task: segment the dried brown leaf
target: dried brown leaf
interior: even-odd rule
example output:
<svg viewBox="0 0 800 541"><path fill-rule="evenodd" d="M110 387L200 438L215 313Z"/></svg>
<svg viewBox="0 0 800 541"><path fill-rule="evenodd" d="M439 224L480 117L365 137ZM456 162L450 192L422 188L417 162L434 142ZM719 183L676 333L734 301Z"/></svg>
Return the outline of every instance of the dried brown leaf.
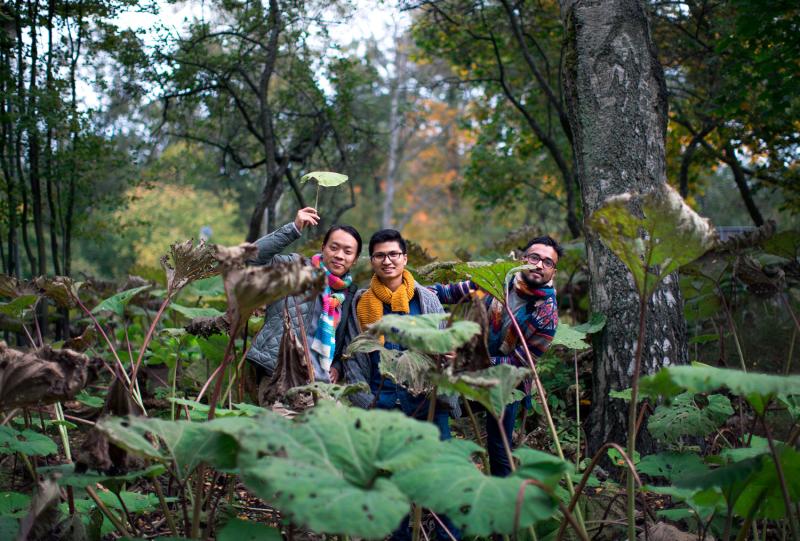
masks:
<svg viewBox="0 0 800 541"><path fill-rule="evenodd" d="M230 325L226 315L222 316L208 317L200 317L192 319L184 328L186 332L192 335L207 338L212 335L217 334L227 334L230 330Z"/></svg>
<svg viewBox="0 0 800 541"><path fill-rule="evenodd" d="M453 308L453 312L458 320L470 321L480 324L481 333L475 335L465 344L456 350L456 357L453 364L453 372L476 371L488 368L491 364L488 348L488 316L484 300L478 292L471 294L469 300L465 301Z"/></svg>
<svg viewBox="0 0 800 541"><path fill-rule="evenodd" d="M54 277L38 277L32 280L32 284L37 288L40 294L54 301L59 307L66 308L71 308L76 305L74 297L77 297L77 291L81 286L81 282L74 282L71 278L62 276L56 276Z"/></svg>
<svg viewBox="0 0 800 541"><path fill-rule="evenodd" d="M169 253L162 256L160 262L165 271L167 280L167 288L171 293L175 293L191 282L212 276L219 272L217 258L215 257L217 246L206 244L202 239L195 247L193 238L183 242L172 244Z"/></svg>
<svg viewBox="0 0 800 541"><path fill-rule="evenodd" d="M88 325L81 335L69 339L65 341L63 347L72 350L79 352L84 352L96 342L97 338L97 329L92 325Z"/></svg>
<svg viewBox="0 0 800 541"><path fill-rule="evenodd" d="M266 266L246 266L246 261L255 256L257 249L254 245L245 243L234 247L217 247L217 258L222 265L223 278L228 304L228 319L231 325L231 332L236 333L254 310L266 304L270 304L284 297L306 293L310 296L318 294L324 288L324 274L299 260Z"/></svg>
<svg viewBox="0 0 800 541"><path fill-rule="evenodd" d="M271 378L263 380L259 388L259 405L266 408L278 401L282 401L294 409L302 409L300 402L306 401L306 397L287 397L287 392L292 388L305 385L313 380L313 368L307 364L302 343L293 329L288 314L284 311L283 331L276 365Z"/></svg>
<svg viewBox="0 0 800 541"><path fill-rule="evenodd" d="M31 406L39 404L46 404L73 399L75 395L97 376L97 366L85 355L68 349L54 350L48 346L32 352L26 353L8 347L4 341L0 341L0 409Z"/></svg>

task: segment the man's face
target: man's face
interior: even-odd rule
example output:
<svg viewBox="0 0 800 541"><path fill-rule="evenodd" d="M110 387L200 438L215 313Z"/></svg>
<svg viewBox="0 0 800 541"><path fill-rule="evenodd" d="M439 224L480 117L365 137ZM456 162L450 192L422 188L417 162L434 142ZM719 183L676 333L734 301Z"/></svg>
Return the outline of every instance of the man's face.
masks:
<svg viewBox="0 0 800 541"><path fill-rule="evenodd" d="M344 230L336 230L331 233L327 241L322 247L322 260L325 265L333 274L341 277L348 273L357 258L357 242L355 238Z"/></svg>
<svg viewBox="0 0 800 541"><path fill-rule="evenodd" d="M402 275L407 263L407 255L403 253L399 243L396 241L390 241L377 244L374 246L371 258L371 264L373 271L380 281L385 283Z"/></svg>
<svg viewBox="0 0 800 541"><path fill-rule="evenodd" d="M524 263L533 266L533 269L521 271L523 279L529 286L540 287L549 283L553 278L556 272L556 266L558 262L558 255L553 247L542 244L534 244L528 248L526 252L523 256Z"/></svg>

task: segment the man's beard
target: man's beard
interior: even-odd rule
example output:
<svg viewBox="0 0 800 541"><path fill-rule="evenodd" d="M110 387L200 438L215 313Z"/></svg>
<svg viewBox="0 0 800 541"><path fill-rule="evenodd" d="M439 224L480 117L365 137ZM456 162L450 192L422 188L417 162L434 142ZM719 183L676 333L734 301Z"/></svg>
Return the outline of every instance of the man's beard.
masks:
<svg viewBox="0 0 800 541"><path fill-rule="evenodd" d="M543 274L540 279L533 276L532 277L529 273L524 272L520 273L524 283L530 287L541 287L545 285L549 282L549 278L547 280Z"/></svg>

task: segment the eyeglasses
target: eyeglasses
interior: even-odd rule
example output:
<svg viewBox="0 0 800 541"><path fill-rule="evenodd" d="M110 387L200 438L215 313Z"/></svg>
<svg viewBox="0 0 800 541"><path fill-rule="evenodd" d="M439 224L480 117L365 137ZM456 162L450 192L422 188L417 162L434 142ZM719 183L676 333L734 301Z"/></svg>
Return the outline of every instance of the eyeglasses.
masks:
<svg viewBox="0 0 800 541"><path fill-rule="evenodd" d="M533 253L529 254L523 254L522 259L528 262L533 265L535 265L541 262L542 266L546 269L551 270L555 268L556 264L552 259L548 258L541 258L538 254Z"/></svg>
<svg viewBox="0 0 800 541"><path fill-rule="evenodd" d="M375 253L370 256L373 261L378 262L382 262L388 257L390 261L395 262L405 253L401 252L394 251L386 253L379 252Z"/></svg>

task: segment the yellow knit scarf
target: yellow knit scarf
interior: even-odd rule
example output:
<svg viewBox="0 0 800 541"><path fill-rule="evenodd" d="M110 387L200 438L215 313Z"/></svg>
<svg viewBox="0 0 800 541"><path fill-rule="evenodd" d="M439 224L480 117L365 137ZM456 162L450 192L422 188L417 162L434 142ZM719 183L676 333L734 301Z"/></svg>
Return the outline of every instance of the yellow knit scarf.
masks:
<svg viewBox="0 0 800 541"><path fill-rule="evenodd" d="M415 293L415 281L412 274L408 270L404 270L402 285L394 292L380 282L377 276L373 274L369 289L360 297L356 310L357 317L362 330L367 326L381 319L383 315L383 304L391 305L392 312L403 313L409 313L410 309L409 304Z"/></svg>

